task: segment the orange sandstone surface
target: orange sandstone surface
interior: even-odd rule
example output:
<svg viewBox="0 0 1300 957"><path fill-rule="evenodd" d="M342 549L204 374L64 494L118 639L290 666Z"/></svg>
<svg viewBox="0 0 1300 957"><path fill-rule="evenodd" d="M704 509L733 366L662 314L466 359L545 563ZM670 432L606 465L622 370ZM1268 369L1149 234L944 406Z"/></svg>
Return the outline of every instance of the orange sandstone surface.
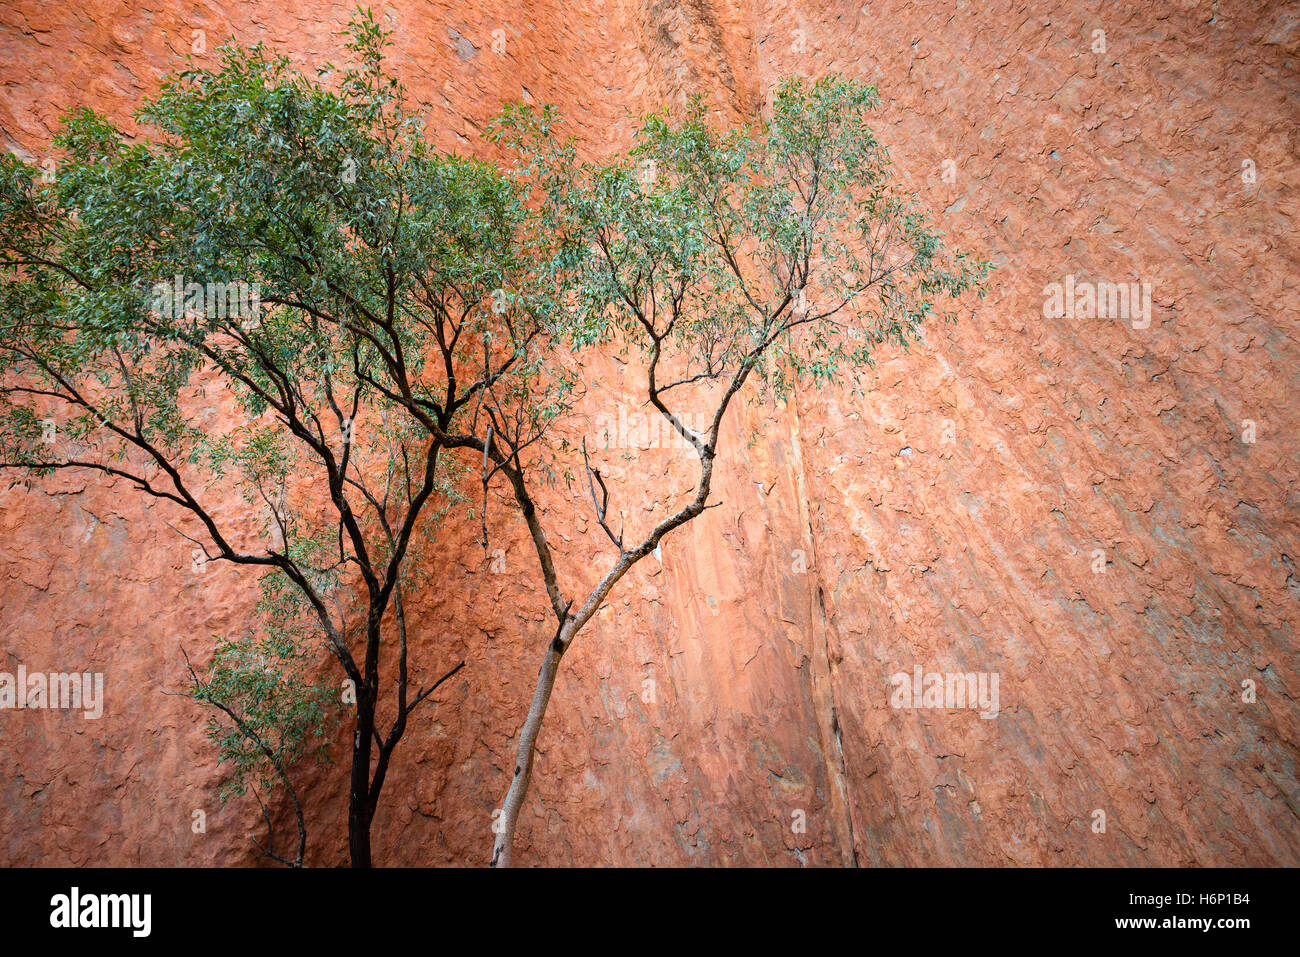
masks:
<svg viewBox="0 0 1300 957"><path fill-rule="evenodd" d="M588 154L627 144L635 115L701 89L738 121L759 115L780 77L838 72L878 84L885 102L876 124L905 184L922 197L955 243L998 262L992 292L968 320L927 330L924 347L882 353L866 393L800 391L783 405L742 405L727 422L713 508L636 567L564 660L518 836L518 864L795 865L1300 865L1297 769L1297 338L1300 17L1294 5L1251 2L1078 2L520 0L467 3L395 1L374 8L395 36L391 67L408 85L441 147L485 154L484 122L516 97L557 104ZM248 836L263 833L255 801L218 799L222 776L197 706L183 697L182 646L204 661L215 636L241 630L257 597L253 577L227 566L193 572L191 544L167 526L183 518L103 480L67 477L0 492L0 669L104 672L107 701L99 721L60 711L0 711L0 864L210 865L263 863ZM444 526L425 557L434 583L410 598L417 680L468 663L418 714L397 753L374 827L375 862L393 865L485 864L541 651L552 632L522 525L499 498L493 502L495 569L471 523ZM121 121L202 36L204 64L224 37L269 44L304 68L339 59L351 3L10 1L0 9L0 125L5 147L40 162L64 108L89 104ZM891 707L892 674L922 671L996 673L1000 712ZM632 528L671 507L690 486L680 451L651 449L629 457L616 504ZM1044 317L1044 287L1065 281L1150 283L1150 321ZM346 767L295 769L311 815L310 865L346 864ZM562 488L541 493L569 592L595 580L609 546ZM612 360L593 365L588 413L644 412L631 375ZM254 517L238 499L218 509L228 521Z"/></svg>

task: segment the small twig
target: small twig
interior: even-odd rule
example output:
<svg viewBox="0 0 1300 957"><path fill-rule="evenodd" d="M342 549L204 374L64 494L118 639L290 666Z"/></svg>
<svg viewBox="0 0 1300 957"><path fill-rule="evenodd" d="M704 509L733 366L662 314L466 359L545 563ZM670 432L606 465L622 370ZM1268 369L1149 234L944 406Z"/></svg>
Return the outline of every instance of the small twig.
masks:
<svg viewBox="0 0 1300 957"><path fill-rule="evenodd" d="M255 787L250 784L250 789L260 805L268 830L268 841L265 847L257 839L255 835L250 834L250 838L256 847L265 854L278 862L291 867L300 866L275 853L273 849L274 837L273 826L268 807L262 800Z"/></svg>
<svg viewBox="0 0 1300 957"><path fill-rule="evenodd" d="M619 550L620 556L626 553L623 541L622 530L616 536L606 521L609 493L604 480L599 471L591 466L584 436L582 446L584 462L588 477L589 490L599 525ZM597 498L595 486L598 482L601 490L601 498Z"/></svg>
<svg viewBox="0 0 1300 957"><path fill-rule="evenodd" d="M408 714L442 684L452 677L465 666L465 662L463 661L458 664L450 671L443 676L429 688L418 693L413 701L407 706L406 713Z"/></svg>
<svg viewBox="0 0 1300 957"><path fill-rule="evenodd" d="M486 553L489 543L486 516L488 504L488 487L491 475L488 468L490 451L493 435L493 425L489 424L483 448L482 479L483 496L481 514L482 540L482 547Z"/></svg>

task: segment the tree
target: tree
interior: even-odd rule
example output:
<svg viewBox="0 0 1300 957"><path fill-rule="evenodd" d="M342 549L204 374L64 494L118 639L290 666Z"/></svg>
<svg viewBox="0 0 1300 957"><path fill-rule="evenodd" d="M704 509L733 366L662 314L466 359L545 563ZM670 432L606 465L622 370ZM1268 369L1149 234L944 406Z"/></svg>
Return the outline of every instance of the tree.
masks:
<svg viewBox="0 0 1300 957"><path fill-rule="evenodd" d="M647 118L635 149L606 163L578 164L574 143L556 138L554 111L510 108L495 126L497 141L518 154L508 176L491 164L430 149L400 84L382 69L387 35L364 13L353 24L353 67L306 78L260 48L223 47L218 70L184 70L136 115L159 138L138 142L89 110L71 114L57 143L65 153L50 184L9 156L0 162L0 465L33 481L60 469L86 469L129 485L189 519L197 562L225 561L257 570L301 601L355 695L347 832L353 865L371 864L370 829L392 758L413 711L464 664L419 687L409 674L406 593L420 586L418 544L460 500L460 481L475 471L484 491L500 475L527 526L556 628L545 649L492 859L505 866L560 659L620 579L668 534L706 509L724 414L752 377L780 395L800 378L818 385L866 367L879 343L908 344L935 301L981 288L988 264L943 251L939 236L889 184L887 156L864 123L876 91L838 79L782 86L770 121L757 129L715 130L701 100L678 122L662 114ZM576 354L618 344L643 356L647 402L699 457L697 488L679 509L629 537L609 521L610 488L587 446L555 438L572 412ZM532 491L556 480L556 459L578 455L598 523L617 552L595 589L567 596ZM276 768L297 746L257 748L278 719L307 735L292 713L246 718L251 674L228 658L274 632L255 627L223 649L208 687L242 736L222 746ZM238 493L265 510L264 528L234 526L212 505ZM701 430L688 426L682 396L712 409Z"/></svg>
<svg viewBox="0 0 1300 957"><path fill-rule="evenodd" d="M311 640L317 633L310 620L294 614L302 606L296 589L280 575L264 575L265 594L263 599L261 633L217 641L210 670L201 678L183 650L192 684L190 695L223 715L225 720L209 718L208 735L218 749L220 763L229 763L231 770L221 792L222 799L252 790L262 810L267 829L267 844L254 843L269 857L291 867L303 868L306 854L307 830L301 798L288 769L310 751L322 763L329 759L324 744L309 748L313 740L319 741L332 723L335 698L332 688L314 677L311 659ZM272 815L261 793L270 794L280 784L292 802L298 839L292 860L276 853Z"/></svg>
<svg viewBox="0 0 1300 957"><path fill-rule="evenodd" d="M706 102L698 96L679 119L662 112L644 119L633 150L599 163L579 163L575 143L557 137L555 111L518 105L503 112L492 134L518 156L512 174L531 189L543 229L563 252L571 292L554 333L575 349L616 345L640 354L646 400L699 459L694 494L643 529L615 529L610 518L611 489L584 442L581 448L585 492L614 554L594 589L569 598L527 491L527 473L544 455L528 457L501 437L518 503L529 521L556 629L544 648L535 690L517 741L517 757L493 851L494 866L509 866L519 813L530 783L536 745L562 658L619 581L669 534L710 508L710 492L725 416L750 379L758 379L760 395L784 395L797 381L821 388L846 376L859 386L876 348L889 342L907 348L926 319L955 318L935 305L973 291L981 297L990 264L947 249L920 210L892 185L888 155L866 122L880 101L874 88L831 76L813 83L788 79L776 92L771 119L753 128L723 129L712 123ZM692 428L684 408L707 408L702 429Z"/></svg>
<svg viewBox="0 0 1300 957"><path fill-rule="evenodd" d="M437 153L427 146L401 86L382 69L385 33L364 13L353 23L353 67L306 78L260 48L223 47L218 70L185 69L136 115L156 139L136 140L88 109L71 113L56 144L64 152L51 184L11 156L0 164L0 465L28 484L60 470L87 470L128 485L189 520L197 565L220 560L276 577L304 602L355 697L348 816L351 864L371 864L370 829L392 758L414 710L464 665L418 684L410 669L404 590L412 586L413 549L447 509L457 508L457 465L444 451L493 445L456 429L480 418L483 395L512 393L512 377L532 367L531 344L545 339L540 285L521 309L515 278L529 251L517 242L527 215L523 190L486 163ZM264 528L232 525L214 505L237 494L265 510ZM541 404L497 431L526 448L527 431L561 409Z"/></svg>

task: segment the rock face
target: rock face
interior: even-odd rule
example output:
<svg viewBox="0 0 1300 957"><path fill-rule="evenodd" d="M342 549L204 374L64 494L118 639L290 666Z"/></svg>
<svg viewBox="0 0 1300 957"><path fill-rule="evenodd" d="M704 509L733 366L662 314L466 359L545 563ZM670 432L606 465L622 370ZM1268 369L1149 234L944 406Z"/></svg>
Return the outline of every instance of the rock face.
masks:
<svg viewBox="0 0 1300 957"><path fill-rule="evenodd" d="M1297 279L1300 18L1292 6L1249 3L798 2L489 0L473 4L396 0L375 10L396 31L395 66L425 110L442 146L485 153L480 128L510 98L557 103L589 153L627 143L633 114L701 89L738 120L759 114L782 75L840 72L877 83L886 102L876 125L904 180L931 207L955 242L999 262L992 293L967 322L929 329L924 349L882 354L866 395L801 391L782 407L743 406L728 425L714 508L638 566L564 661L519 834L518 864L795 865L1298 865L1297 708ZM217 799L221 777L195 705L182 697L181 645L203 658L213 635L238 630L252 608L253 580L227 567L194 573L190 545L129 488L67 478L0 493L0 670L103 671L108 702L100 721L55 711L0 711L0 864L256 864L257 804ZM551 633L520 522L499 502L495 567L467 529L446 528L427 558L436 583L411 601L420 675L469 662L415 723L399 751L375 826L375 860L391 865L484 864L540 654ZM281 48L303 67L341 58L338 36L353 4L14 2L0 11L0 124L8 147L40 161L62 108L86 103L122 119L190 49L202 64L226 35ZM1150 319L1044 318L1050 284L1150 283ZM999 713L985 720L972 708L897 708L896 673L995 675ZM673 449L631 455L620 504L631 526L673 506L691 472ZM297 769L311 812L311 865L346 862L344 767ZM577 522L567 493L547 491L545 512L570 591L592 582L608 556L594 522ZM602 386L591 412L641 411L617 363L590 370Z"/></svg>

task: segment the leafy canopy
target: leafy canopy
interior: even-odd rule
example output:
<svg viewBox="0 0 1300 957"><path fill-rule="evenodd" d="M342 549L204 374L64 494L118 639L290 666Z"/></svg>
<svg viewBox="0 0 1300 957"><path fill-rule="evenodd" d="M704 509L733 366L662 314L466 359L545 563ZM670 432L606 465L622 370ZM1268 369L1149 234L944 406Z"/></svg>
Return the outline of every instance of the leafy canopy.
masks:
<svg viewBox="0 0 1300 957"><path fill-rule="evenodd" d="M770 382L783 392L796 377L822 386L868 367L879 344L910 345L925 319L955 316L944 303L974 289L981 296L990 264L944 248L941 235L893 180L888 153L866 122L880 101L875 88L833 75L814 82L788 78L777 90L769 119L751 128L725 128L714 122L704 97L695 97L680 117L663 110L644 119L633 150L604 161L580 163L575 142L558 137L556 112L515 104L499 117L491 133L517 154L513 174L536 191L548 228L582 252L574 257L578 308L569 314L567 332L577 346L610 342L635 343L655 361L676 366L679 382L731 381L765 359L771 364Z"/></svg>

